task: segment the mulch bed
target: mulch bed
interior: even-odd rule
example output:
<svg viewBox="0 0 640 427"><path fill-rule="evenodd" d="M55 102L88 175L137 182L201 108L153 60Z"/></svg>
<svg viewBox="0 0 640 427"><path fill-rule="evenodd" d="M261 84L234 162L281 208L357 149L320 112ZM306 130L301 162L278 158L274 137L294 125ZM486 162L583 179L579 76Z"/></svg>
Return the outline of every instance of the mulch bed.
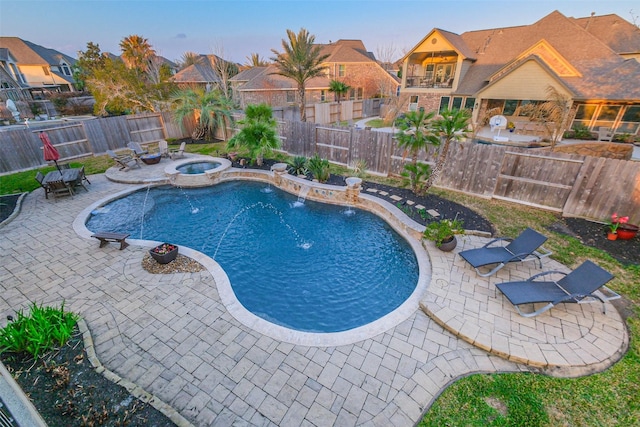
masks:
<svg viewBox="0 0 640 427"><path fill-rule="evenodd" d="M37 361L25 354L3 353L0 358L22 389L32 401L49 427L95 426L132 427L144 427L153 426L162 427L175 425L171 420L151 406L135 398L124 388L114 383L95 371L91 366L84 348L81 333L76 329L74 336L66 345L41 357Z"/></svg>

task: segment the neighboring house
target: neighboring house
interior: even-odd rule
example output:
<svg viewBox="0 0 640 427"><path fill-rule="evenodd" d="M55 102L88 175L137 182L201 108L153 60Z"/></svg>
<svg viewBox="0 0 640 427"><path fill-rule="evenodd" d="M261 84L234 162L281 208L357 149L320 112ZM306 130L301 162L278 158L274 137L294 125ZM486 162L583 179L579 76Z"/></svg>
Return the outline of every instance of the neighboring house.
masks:
<svg viewBox="0 0 640 427"><path fill-rule="evenodd" d="M531 25L466 32L460 35L436 28L426 35L403 59L401 94L407 95L407 109L441 110L445 108L467 108L473 110L474 122L484 116L486 111L495 109L505 116L512 116L519 106L533 102L542 102L548 99L548 87L552 87L572 100L572 126L583 125L594 131L601 127L609 127L620 133L638 134L640 123L640 29L616 15L594 16L574 19L555 11Z"/></svg>
<svg viewBox="0 0 640 427"><path fill-rule="evenodd" d="M305 85L306 91L305 97L307 104L334 101L334 94L329 91L329 81L338 80L350 86L350 90L342 99L347 100L358 100L376 97L383 95L395 95L400 83L398 79L391 75L380 66L372 53L367 51L361 40L339 40L333 43L321 44L321 55L329 55L323 64L326 68L326 75L310 79ZM266 103L274 107L280 107L296 104L297 83L291 79L275 74L278 70L274 64L267 67L256 67L243 71L231 79L232 85L243 109L247 104Z"/></svg>
<svg viewBox="0 0 640 427"><path fill-rule="evenodd" d="M34 98L38 99L46 92L67 92L76 90L72 69L75 59L55 50L44 47L16 37L0 37L0 49L6 49L2 65L5 69L19 85L28 90Z"/></svg>
<svg viewBox="0 0 640 427"><path fill-rule="evenodd" d="M22 100L30 100L31 96L28 90L24 76L20 72L15 59L7 48L0 48L0 100L5 101L8 99L15 101Z"/></svg>
<svg viewBox="0 0 640 427"><path fill-rule="evenodd" d="M193 86L193 85L206 87L209 90L216 87L220 87L221 82L219 69L222 67L227 69L229 73L229 77L236 75L238 72L238 65L225 60L215 55L199 55L199 59L196 63L189 66L178 72L172 77L172 81L181 86Z"/></svg>

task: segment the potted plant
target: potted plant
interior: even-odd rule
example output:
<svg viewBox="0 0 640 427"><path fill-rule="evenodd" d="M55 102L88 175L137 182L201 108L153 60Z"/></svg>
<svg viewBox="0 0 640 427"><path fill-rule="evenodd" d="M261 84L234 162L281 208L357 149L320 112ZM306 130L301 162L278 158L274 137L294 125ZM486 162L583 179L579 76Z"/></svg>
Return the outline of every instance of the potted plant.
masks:
<svg viewBox="0 0 640 427"><path fill-rule="evenodd" d="M178 253L178 247L179 246L167 243L163 243L149 250L151 257L161 264L166 264L172 261L177 257Z"/></svg>
<svg viewBox="0 0 640 427"><path fill-rule="evenodd" d="M609 230L607 236L608 240L616 240L618 237L618 228L623 224L627 224L629 217L619 217L617 213L614 212L611 217L611 219L608 223Z"/></svg>
<svg viewBox="0 0 640 427"><path fill-rule="evenodd" d="M514 132L515 128L515 124L511 121L510 120L507 124L507 128L510 132Z"/></svg>
<svg viewBox="0 0 640 427"><path fill-rule="evenodd" d="M452 220L448 219L441 219L443 220L433 221L427 225L423 233L423 237L428 240L432 240L439 249L445 251L451 251L457 246L456 234L464 234L463 221L455 219Z"/></svg>
<svg viewBox="0 0 640 427"><path fill-rule="evenodd" d="M628 223L629 217L627 216L621 217L616 214L618 213L612 213L611 220L608 224L609 229L607 238L610 240L617 240L615 239L628 240L634 238L637 234L640 228L636 225Z"/></svg>

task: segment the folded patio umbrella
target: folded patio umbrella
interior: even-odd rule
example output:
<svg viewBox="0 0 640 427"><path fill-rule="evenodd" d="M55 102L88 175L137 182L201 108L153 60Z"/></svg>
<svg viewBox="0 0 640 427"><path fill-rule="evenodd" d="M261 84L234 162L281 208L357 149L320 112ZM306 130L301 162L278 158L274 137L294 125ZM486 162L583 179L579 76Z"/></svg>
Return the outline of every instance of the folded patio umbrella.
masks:
<svg viewBox="0 0 640 427"><path fill-rule="evenodd" d="M57 162L60 156L58 151L52 144L46 132L42 131L39 136L43 144L44 160L47 161L54 161L55 164L62 177L62 172Z"/></svg>

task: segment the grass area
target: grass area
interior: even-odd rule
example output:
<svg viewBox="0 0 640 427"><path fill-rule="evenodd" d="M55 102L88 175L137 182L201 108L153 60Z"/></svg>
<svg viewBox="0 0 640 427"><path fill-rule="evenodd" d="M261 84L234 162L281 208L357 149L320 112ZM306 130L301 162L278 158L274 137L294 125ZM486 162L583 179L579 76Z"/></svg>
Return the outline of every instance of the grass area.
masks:
<svg viewBox="0 0 640 427"><path fill-rule="evenodd" d="M499 235L515 237L526 226L545 232L549 238L545 245L555 253L552 258L573 269L586 259L591 259L616 276L609 286L624 297L628 304L630 315L627 320L631 339L630 349L622 360L604 372L581 378L563 379L531 374L497 374L468 376L455 382L442 393L420 422L421 426L640 426L640 344L640 264L624 266L603 251L582 245L577 239L549 231L545 228L558 219L554 214L525 206L494 200L488 200L459 193L432 189L432 192L460 203L479 212L493 223ZM36 170L4 176L0 180L0 195L36 189L38 185L34 178ZM88 174L101 173L113 164L107 155L83 159L81 163L71 163L75 167L84 164ZM208 144L187 144L187 152L221 156L226 156L225 142ZM399 185L400 179L370 175L364 179L389 185ZM349 169L332 164L331 171L337 174L349 175ZM285 161L288 157L279 153L278 160ZM54 167L39 169L45 173Z"/></svg>
<svg viewBox="0 0 640 427"><path fill-rule="evenodd" d="M382 119L378 118L376 119L372 119L366 122L364 126L368 127L377 128L387 127L391 125L385 123Z"/></svg>

